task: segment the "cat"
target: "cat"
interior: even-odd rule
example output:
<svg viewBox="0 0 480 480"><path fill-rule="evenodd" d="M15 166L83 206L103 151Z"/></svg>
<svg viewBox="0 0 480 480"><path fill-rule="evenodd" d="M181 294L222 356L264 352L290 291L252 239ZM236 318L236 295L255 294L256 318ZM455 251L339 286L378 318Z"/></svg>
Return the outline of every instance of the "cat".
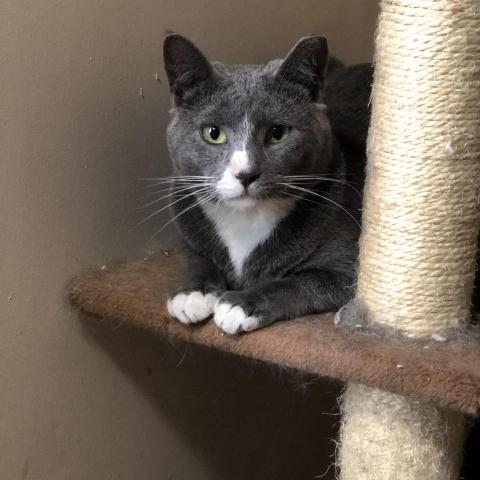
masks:
<svg viewBox="0 0 480 480"><path fill-rule="evenodd" d="M347 67L329 56L326 38L312 35L300 39L284 59L274 60L264 65L227 65L209 61L191 41L178 34L168 34L164 42L164 63L172 97L171 119L167 128L167 142L174 172L172 177L173 213L186 250L187 275L181 287L167 299L167 308L170 314L184 324L197 323L212 318L220 329L229 334L248 332L279 321L315 313L337 310L354 296L365 156L365 143L369 119L368 103L373 69L369 64Z"/></svg>

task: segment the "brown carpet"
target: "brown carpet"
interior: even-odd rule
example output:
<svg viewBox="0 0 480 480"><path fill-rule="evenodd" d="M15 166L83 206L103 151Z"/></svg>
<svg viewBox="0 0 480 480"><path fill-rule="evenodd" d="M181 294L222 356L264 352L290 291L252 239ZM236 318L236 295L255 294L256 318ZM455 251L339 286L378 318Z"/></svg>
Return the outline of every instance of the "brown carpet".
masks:
<svg viewBox="0 0 480 480"><path fill-rule="evenodd" d="M279 323L261 330L234 337L223 334L211 321L195 326L185 326L168 316L165 306L167 295L174 289L182 267L180 259L174 251L166 255L160 255L138 263L125 264L85 274L72 281L69 287L69 297L73 305L86 312L105 318L110 318L169 337L199 344L317 376L361 383L396 393L413 396L423 401L431 401L440 406L457 410L473 415L480 414L480 345L473 343L421 341L409 341L345 329L334 325L333 314L316 315Z"/></svg>

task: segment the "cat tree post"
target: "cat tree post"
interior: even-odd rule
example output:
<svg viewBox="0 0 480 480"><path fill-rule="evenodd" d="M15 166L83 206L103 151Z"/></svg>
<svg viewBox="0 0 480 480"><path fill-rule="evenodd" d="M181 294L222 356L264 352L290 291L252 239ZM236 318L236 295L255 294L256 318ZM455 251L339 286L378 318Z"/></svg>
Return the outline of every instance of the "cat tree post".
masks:
<svg viewBox="0 0 480 480"><path fill-rule="evenodd" d="M382 0L376 43L376 68L374 84L362 237L360 243L359 274L356 301L364 305L371 321L385 324L413 337L447 334L449 329L464 325L470 320L470 301L474 277L479 219L480 150L480 3L476 0ZM445 411L413 399L355 384L349 384L343 398L343 420L339 458L341 480L444 480L457 478L461 457L464 418L459 414Z"/></svg>

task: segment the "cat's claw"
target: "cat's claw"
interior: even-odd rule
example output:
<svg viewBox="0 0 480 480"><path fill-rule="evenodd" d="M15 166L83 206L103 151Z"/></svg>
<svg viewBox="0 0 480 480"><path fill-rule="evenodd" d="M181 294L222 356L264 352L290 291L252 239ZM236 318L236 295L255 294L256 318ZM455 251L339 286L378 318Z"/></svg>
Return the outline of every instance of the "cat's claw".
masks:
<svg viewBox="0 0 480 480"><path fill-rule="evenodd" d="M167 309L170 314L184 324L198 323L206 319L212 315L214 310L214 306L217 300L213 294L209 293L204 295L201 291L193 291L186 293L179 293L172 298L169 298L167 302Z"/></svg>
<svg viewBox="0 0 480 480"><path fill-rule="evenodd" d="M245 312L242 307L233 305L229 303L218 301L215 306L214 320L216 324L220 329L229 334L235 334L254 330L260 327L260 321L259 317L253 316L248 316Z"/></svg>

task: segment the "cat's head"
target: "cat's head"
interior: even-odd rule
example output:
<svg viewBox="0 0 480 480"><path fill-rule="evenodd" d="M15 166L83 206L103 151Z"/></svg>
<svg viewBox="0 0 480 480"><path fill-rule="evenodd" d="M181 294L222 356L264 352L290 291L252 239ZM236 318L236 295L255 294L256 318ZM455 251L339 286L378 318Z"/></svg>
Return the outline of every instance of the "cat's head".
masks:
<svg viewBox="0 0 480 480"><path fill-rule="evenodd" d="M313 35L301 39L283 60L275 60L265 65L244 65L226 66L215 62L211 64L192 42L178 34L169 34L164 41L164 60L173 100L170 123L167 130L167 139L172 161L177 175L205 177L202 183L210 185L208 192L214 194L216 200L236 208L250 207L267 198L285 198L293 192L283 185L292 175L306 175L326 173L331 170L331 134L322 97L324 78L328 56L327 43L323 37Z"/></svg>

